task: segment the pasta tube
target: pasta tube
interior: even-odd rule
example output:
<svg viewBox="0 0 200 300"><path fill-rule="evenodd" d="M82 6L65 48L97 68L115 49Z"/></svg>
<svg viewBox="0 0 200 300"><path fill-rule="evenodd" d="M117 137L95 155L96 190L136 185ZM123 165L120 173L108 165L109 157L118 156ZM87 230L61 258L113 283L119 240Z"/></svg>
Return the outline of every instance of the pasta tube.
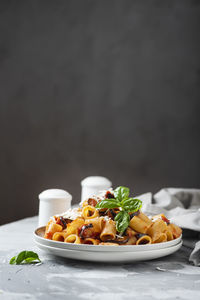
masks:
<svg viewBox="0 0 200 300"><path fill-rule="evenodd" d="M165 222L163 220L159 219L156 220L156 221L152 223L151 227L148 229L147 233L152 239L153 244L156 240L165 239L166 234L165 236L164 234L164 237L160 237L162 233L163 233L167 230L167 226Z"/></svg>
<svg viewBox="0 0 200 300"><path fill-rule="evenodd" d="M57 232L53 234L52 240L64 242L65 239L67 235L66 231L61 231L63 232Z"/></svg>
<svg viewBox="0 0 200 300"><path fill-rule="evenodd" d="M53 234L56 232L61 232L63 228L62 227L61 225L57 224L52 221L51 221L47 224L46 228L44 238L48 239L52 239Z"/></svg>
<svg viewBox="0 0 200 300"><path fill-rule="evenodd" d="M84 207L83 206L82 215L84 219L90 219L95 218L99 216L99 213L97 209L95 209L95 207L88 205Z"/></svg>
<svg viewBox="0 0 200 300"><path fill-rule="evenodd" d="M160 233L160 234L156 240L155 239L154 243L159 243L168 241L167 240L167 235L164 233Z"/></svg>
<svg viewBox="0 0 200 300"><path fill-rule="evenodd" d="M68 224L67 225L67 230L66 228L67 233L66 236L68 236L72 234L76 234L78 233L78 229L84 224L84 220L82 218L78 218L76 219L70 223Z"/></svg>
<svg viewBox="0 0 200 300"><path fill-rule="evenodd" d="M81 241L78 235L74 234L70 234L72 235L67 236L64 241L64 242L68 243L81 244Z"/></svg>
<svg viewBox="0 0 200 300"><path fill-rule="evenodd" d="M165 233L167 237L167 241L169 241L173 240L173 235L171 231L172 230L167 230L163 232Z"/></svg>
<svg viewBox="0 0 200 300"><path fill-rule="evenodd" d="M134 216L130 221L129 226L134 230L140 233L146 233L148 228L149 228L149 225L147 223L137 216Z"/></svg>
<svg viewBox="0 0 200 300"><path fill-rule="evenodd" d="M140 219L144 221L147 225L151 225L152 224L152 220L148 218L149 217L144 214L145 213L140 212L140 214L138 216Z"/></svg>
<svg viewBox="0 0 200 300"><path fill-rule="evenodd" d="M115 222L112 220L107 220L105 224L103 229L100 235L100 238L103 242L109 240L114 240L116 235L116 229Z"/></svg>
<svg viewBox="0 0 200 300"><path fill-rule="evenodd" d="M141 237L137 240L136 245L149 244L153 243L152 242L152 240L150 236L146 235L145 235Z"/></svg>
<svg viewBox="0 0 200 300"><path fill-rule="evenodd" d="M85 240L84 238L83 244L87 244L98 245L99 244L99 240L91 238L86 238Z"/></svg>
<svg viewBox="0 0 200 300"><path fill-rule="evenodd" d="M169 224L167 227L172 233L174 239L178 238L182 233L182 229L176 225L174 224Z"/></svg>
<svg viewBox="0 0 200 300"><path fill-rule="evenodd" d="M93 229L95 233L99 233L100 234L102 232L104 224L105 224L105 221L103 217L99 217L99 218L86 219L85 222L85 224L91 224L93 225Z"/></svg>
<svg viewBox="0 0 200 300"><path fill-rule="evenodd" d="M152 238L152 242L155 243L160 243L161 241L165 242L167 239L167 235L164 233L167 229L167 225L163 220L159 219L157 219L148 230L147 232L148 234Z"/></svg>

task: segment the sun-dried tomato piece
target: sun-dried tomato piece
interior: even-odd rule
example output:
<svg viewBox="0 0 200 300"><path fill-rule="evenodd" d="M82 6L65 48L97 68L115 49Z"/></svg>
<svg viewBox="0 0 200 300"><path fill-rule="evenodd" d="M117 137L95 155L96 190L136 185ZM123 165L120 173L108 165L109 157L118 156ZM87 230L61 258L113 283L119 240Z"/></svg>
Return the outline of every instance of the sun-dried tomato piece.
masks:
<svg viewBox="0 0 200 300"><path fill-rule="evenodd" d="M79 230L79 235L82 239L87 238L95 238L100 235L99 234L99 233L94 232L93 226L94 225L90 223L90 224L83 225Z"/></svg>
<svg viewBox="0 0 200 300"><path fill-rule="evenodd" d="M107 191L105 195L105 198L110 199L116 198L114 196L114 194L113 194L109 191Z"/></svg>
<svg viewBox="0 0 200 300"><path fill-rule="evenodd" d="M67 224L64 218L61 216L62 217L58 217L56 223L57 224L61 225L63 228L64 230L66 228L66 224Z"/></svg>
<svg viewBox="0 0 200 300"><path fill-rule="evenodd" d="M97 200L92 198L89 198L88 201L88 205L95 207L97 203Z"/></svg>

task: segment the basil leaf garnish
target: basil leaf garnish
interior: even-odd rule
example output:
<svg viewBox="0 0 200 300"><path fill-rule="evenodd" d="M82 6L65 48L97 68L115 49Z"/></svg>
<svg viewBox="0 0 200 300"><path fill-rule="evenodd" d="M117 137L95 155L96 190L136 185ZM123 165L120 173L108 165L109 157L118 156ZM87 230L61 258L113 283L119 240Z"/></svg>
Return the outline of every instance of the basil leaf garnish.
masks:
<svg viewBox="0 0 200 300"><path fill-rule="evenodd" d="M114 199L107 199L99 201L95 207L96 208L101 209L106 208L110 209L120 207L120 202L118 200Z"/></svg>
<svg viewBox="0 0 200 300"><path fill-rule="evenodd" d="M123 208L128 212L134 213L135 212L139 210L140 208L141 210L142 205L142 201L138 199L130 198L128 200L127 198L124 202L123 200Z"/></svg>
<svg viewBox="0 0 200 300"><path fill-rule="evenodd" d="M12 259L11 257L10 264L24 264L37 263L42 261L39 258L38 254L32 251L23 251L18 254L18 255L13 257Z"/></svg>
<svg viewBox="0 0 200 300"><path fill-rule="evenodd" d="M133 213L141 209L142 205L142 201L138 199L130 198L129 196L129 192L130 194L129 188L121 186L115 189L114 192L115 199L106 199L102 200L97 203L96 208L99 209L105 208L110 209L119 207L120 208L120 212L116 215L114 220L116 221L116 228L118 232L123 233L128 226L129 226L130 218L129 213Z"/></svg>
<svg viewBox="0 0 200 300"><path fill-rule="evenodd" d="M118 232L122 234L126 229L128 226L130 221L130 217L128 213L129 212L124 211L120 211L116 216L115 218L116 224L116 228Z"/></svg>
<svg viewBox="0 0 200 300"><path fill-rule="evenodd" d="M129 188L121 186L119 187L118 187L114 190L114 194L115 198L119 200L120 201L124 200L122 199L127 199L129 196L130 191Z"/></svg>

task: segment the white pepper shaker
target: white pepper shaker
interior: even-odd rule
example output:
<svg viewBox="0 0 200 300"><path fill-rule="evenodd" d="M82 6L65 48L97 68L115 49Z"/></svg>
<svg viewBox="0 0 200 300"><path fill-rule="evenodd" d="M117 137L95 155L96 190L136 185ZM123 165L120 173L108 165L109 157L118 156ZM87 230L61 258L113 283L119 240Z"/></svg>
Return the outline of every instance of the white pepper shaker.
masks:
<svg viewBox="0 0 200 300"><path fill-rule="evenodd" d="M109 189L110 187L111 189L112 184L110 180L104 177L100 176L89 176L81 181L82 190L81 197L81 202L82 202L88 198L96 194L100 191Z"/></svg>
<svg viewBox="0 0 200 300"><path fill-rule="evenodd" d="M63 213L64 212L71 207L71 203L72 197L67 191L60 189L48 189L39 194L39 227L46 225L50 218L52 216Z"/></svg>

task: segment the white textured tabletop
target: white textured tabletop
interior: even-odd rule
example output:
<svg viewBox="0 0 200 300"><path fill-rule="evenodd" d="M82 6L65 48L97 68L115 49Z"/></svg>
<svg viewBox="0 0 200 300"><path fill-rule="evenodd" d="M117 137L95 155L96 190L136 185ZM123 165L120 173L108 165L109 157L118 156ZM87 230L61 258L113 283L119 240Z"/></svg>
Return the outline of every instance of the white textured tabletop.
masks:
<svg viewBox="0 0 200 300"><path fill-rule="evenodd" d="M97 300L102 299L116 300L121 299L169 299L200 299L200 268L192 266L188 262L188 257L191 250L183 246L178 252L167 257L155 260L137 263L120 264L116 265L112 264L102 264L70 260L49 255L35 247L33 239L33 232L37 225L37 218L33 217L5 225L0 227L0 300L5 299L23 300L24 299L64 299L93 299ZM43 263L39 265L9 265L10 258L23 250L32 250L38 253Z"/></svg>

